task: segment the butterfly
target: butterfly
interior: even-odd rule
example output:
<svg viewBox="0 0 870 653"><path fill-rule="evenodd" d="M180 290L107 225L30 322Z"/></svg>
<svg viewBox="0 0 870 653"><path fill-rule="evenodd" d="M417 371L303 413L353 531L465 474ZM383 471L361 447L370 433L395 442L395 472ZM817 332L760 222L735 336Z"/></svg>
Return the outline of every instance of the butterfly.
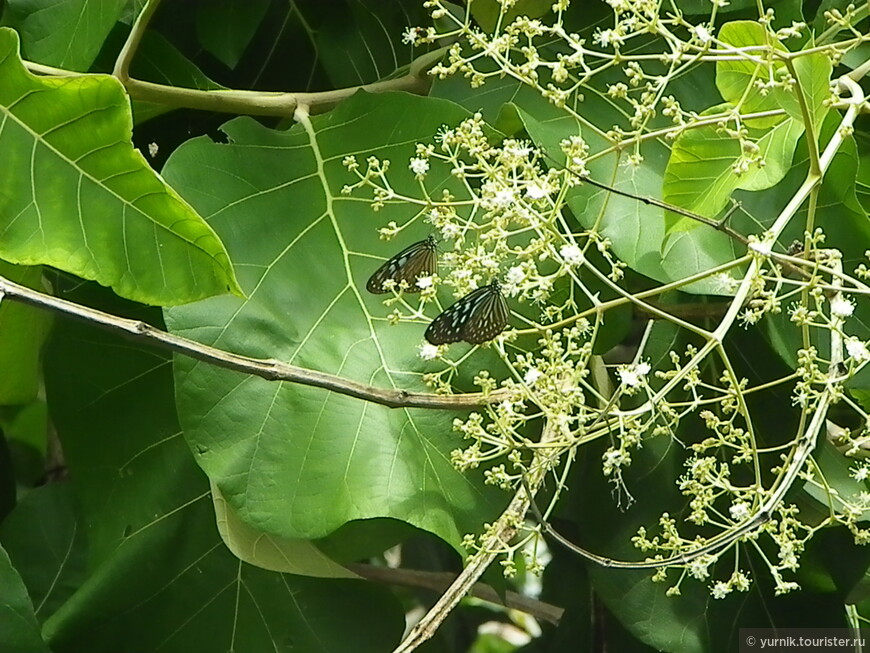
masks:
<svg viewBox="0 0 870 653"><path fill-rule="evenodd" d="M489 284L479 288L466 295L445 310L432 321L423 335L430 344L437 345L462 341L472 344L480 344L492 339L504 330L508 323L509 309L501 292L498 280L494 280Z"/></svg>
<svg viewBox="0 0 870 653"><path fill-rule="evenodd" d="M395 281L397 285L402 281L406 282L408 286L404 291L411 293L420 292L421 288L416 283L419 278L433 275L437 268L437 242L431 235L424 240L414 243L389 259L371 275L365 287L372 294L382 294L390 291L383 284L389 280Z"/></svg>

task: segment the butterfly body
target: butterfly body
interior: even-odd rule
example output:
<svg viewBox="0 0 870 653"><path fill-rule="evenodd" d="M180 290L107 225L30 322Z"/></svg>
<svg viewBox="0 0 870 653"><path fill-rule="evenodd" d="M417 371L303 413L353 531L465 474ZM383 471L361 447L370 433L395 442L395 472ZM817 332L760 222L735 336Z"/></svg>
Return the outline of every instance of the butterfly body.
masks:
<svg viewBox="0 0 870 653"><path fill-rule="evenodd" d="M427 341L434 345L439 345L463 341L473 344L479 344L491 340L504 330L508 322L509 310L500 289L500 283L496 279L492 283L481 287L466 295L445 310L432 321L424 334Z"/></svg>
<svg viewBox="0 0 870 653"><path fill-rule="evenodd" d="M437 269L437 242L431 235L424 240L414 243L389 259L371 275L366 285L368 292L375 294L383 294L391 291L383 285L389 280L395 281L397 290L402 280L408 284L404 291L410 293L420 292L421 288L416 284L419 278L433 275Z"/></svg>

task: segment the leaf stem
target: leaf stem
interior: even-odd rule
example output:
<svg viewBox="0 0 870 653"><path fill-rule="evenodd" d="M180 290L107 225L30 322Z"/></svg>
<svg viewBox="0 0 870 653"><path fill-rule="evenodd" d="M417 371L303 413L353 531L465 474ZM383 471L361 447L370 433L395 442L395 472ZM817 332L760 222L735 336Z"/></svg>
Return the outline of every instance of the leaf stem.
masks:
<svg viewBox="0 0 870 653"><path fill-rule="evenodd" d="M443 50L427 53L414 60L409 67L410 73L395 79L315 93L265 92L242 90L203 90L177 87L135 79L130 76L129 69L144 34L161 0L148 0L135 22L127 39L118 56L112 74L121 82L132 99L174 106L216 112L291 118L297 107L303 105L309 107L312 113L327 110L360 90L375 93L402 91L423 95L428 92L431 83L425 72L443 56ZM64 75L70 72L26 61L28 69L43 74Z"/></svg>
<svg viewBox="0 0 870 653"><path fill-rule="evenodd" d="M144 35L146 29L159 5L162 0L148 0L139 14L133 25L126 41L119 54L114 67L113 74L121 83L126 85L129 79L129 68L132 61Z"/></svg>

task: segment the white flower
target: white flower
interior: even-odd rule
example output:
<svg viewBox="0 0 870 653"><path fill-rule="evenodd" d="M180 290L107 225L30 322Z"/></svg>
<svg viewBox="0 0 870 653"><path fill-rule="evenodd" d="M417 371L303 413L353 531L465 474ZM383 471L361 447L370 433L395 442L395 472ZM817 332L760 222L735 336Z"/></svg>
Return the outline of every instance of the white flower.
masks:
<svg viewBox="0 0 870 653"><path fill-rule="evenodd" d="M870 466L866 464L857 465L850 469L850 475L857 481L862 482L870 478Z"/></svg>
<svg viewBox="0 0 870 653"><path fill-rule="evenodd" d="M439 348L436 346L429 343L425 343L420 346L419 353L420 358L424 360L432 360L438 357L439 353Z"/></svg>
<svg viewBox="0 0 870 653"><path fill-rule="evenodd" d="M705 580L709 575L709 566L714 560L709 556L702 556L690 562L687 568L687 573L692 577L698 580Z"/></svg>
<svg viewBox="0 0 870 653"><path fill-rule="evenodd" d="M583 260L583 254L581 249L577 245L571 244L567 244L562 246L559 252L564 261L570 265L575 265L580 264Z"/></svg>
<svg viewBox="0 0 870 653"><path fill-rule="evenodd" d="M148 148L149 154L152 158L156 157L157 153L158 153L159 147L156 142L153 142L148 145Z"/></svg>
<svg viewBox="0 0 870 653"><path fill-rule="evenodd" d="M461 234L461 230L460 226L453 222L449 222L444 224L441 228L441 232L442 236L446 239L453 239Z"/></svg>
<svg viewBox="0 0 870 653"><path fill-rule="evenodd" d="M419 36L419 28L415 27L407 27L404 31L402 37L402 42L405 44L415 44Z"/></svg>
<svg viewBox="0 0 870 653"><path fill-rule="evenodd" d="M614 43L621 43L622 39L617 32L611 29L605 30L597 30L593 36L593 42L603 47L607 47Z"/></svg>
<svg viewBox="0 0 870 653"><path fill-rule="evenodd" d="M423 158L415 157L410 160L409 168L415 175L419 176L423 176L428 172L429 168L429 164L428 160Z"/></svg>
<svg viewBox="0 0 870 653"><path fill-rule="evenodd" d="M728 584L722 581L718 581L711 587L711 596L716 599L720 599L724 598L732 591Z"/></svg>
<svg viewBox="0 0 870 653"><path fill-rule="evenodd" d="M513 188L501 188L493 195L493 205L500 207L508 207L516 202L516 195Z"/></svg>
<svg viewBox="0 0 870 653"><path fill-rule="evenodd" d="M615 470L630 463L630 458L626 452L622 450L610 449L603 456L603 471L605 475L610 475Z"/></svg>
<svg viewBox="0 0 870 653"><path fill-rule="evenodd" d="M786 582L781 579L777 579L775 590L775 595L777 596L788 593L795 590L799 590L800 586L795 582Z"/></svg>
<svg viewBox="0 0 870 653"><path fill-rule="evenodd" d="M526 195L531 199L535 200L545 198L548 194L548 189L544 186L540 184L536 183L530 183L526 188Z"/></svg>
<svg viewBox="0 0 870 653"><path fill-rule="evenodd" d="M870 360L870 352L864 342L854 337L850 337L845 342L846 350L850 358L852 358L857 364L862 364Z"/></svg>
<svg viewBox="0 0 870 653"><path fill-rule="evenodd" d="M512 140L504 146L503 151L509 156L517 158L524 158L528 156L532 149L528 145L518 141Z"/></svg>
<svg viewBox="0 0 870 653"><path fill-rule="evenodd" d="M740 283L739 281L726 272L718 273L714 278L714 282L717 289L727 293L732 293L739 287Z"/></svg>
<svg viewBox="0 0 870 653"><path fill-rule="evenodd" d="M831 311L832 315L843 318L851 316L853 314L855 306L850 300L840 295L835 297L830 303Z"/></svg>
<svg viewBox="0 0 870 653"><path fill-rule="evenodd" d="M508 270L505 276L505 280L507 284L512 285L517 285L525 280L526 274L521 266L514 266Z"/></svg>
<svg viewBox="0 0 870 653"><path fill-rule="evenodd" d="M641 386L646 375L650 370L650 365L644 361L636 365L623 365L618 368L618 373L621 383L631 388L636 388Z"/></svg>
<svg viewBox="0 0 870 653"><path fill-rule="evenodd" d="M416 281L416 286L422 289L430 288L433 284L433 280L432 276L425 276L419 277Z"/></svg>
<svg viewBox="0 0 870 653"><path fill-rule="evenodd" d="M695 34L701 43L705 44L709 43L712 39L710 32L708 30L706 25L700 24L693 29Z"/></svg>
<svg viewBox="0 0 870 653"><path fill-rule="evenodd" d="M544 375L541 371L533 367L528 370L524 376L524 382L528 385L533 385Z"/></svg>
<svg viewBox="0 0 870 653"><path fill-rule="evenodd" d="M750 511L748 505L743 502L736 502L730 506L729 511L731 518L736 522L741 522L746 520L750 515Z"/></svg>
<svg viewBox="0 0 870 653"><path fill-rule="evenodd" d="M618 370L618 374L620 378L621 383L630 387L639 387L641 384L641 379L637 373L631 367L626 367Z"/></svg>
<svg viewBox="0 0 870 653"><path fill-rule="evenodd" d="M749 242L748 248L763 256L768 256L772 253L771 247L769 243L757 242Z"/></svg>

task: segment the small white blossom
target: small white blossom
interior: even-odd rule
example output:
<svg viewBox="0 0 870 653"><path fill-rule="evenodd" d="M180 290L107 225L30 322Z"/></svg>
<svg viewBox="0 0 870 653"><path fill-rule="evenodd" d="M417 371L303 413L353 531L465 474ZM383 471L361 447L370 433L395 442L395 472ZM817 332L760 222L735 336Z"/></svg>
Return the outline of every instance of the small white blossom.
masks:
<svg viewBox="0 0 870 653"><path fill-rule="evenodd" d="M768 256L773 252L769 243L757 242L749 242L748 248L763 256Z"/></svg>
<svg viewBox="0 0 870 653"><path fill-rule="evenodd" d="M533 385L544 375L541 371L533 367L528 370L524 376L524 382L528 385Z"/></svg>
<svg viewBox="0 0 870 653"><path fill-rule="evenodd" d="M618 373L621 383L631 388L637 388L641 386L646 375L650 370L650 364L643 362L636 365L623 365L618 368Z"/></svg>
<svg viewBox="0 0 870 653"><path fill-rule="evenodd" d="M455 238L460 235L462 231L459 225L453 222L449 222L444 224L441 228L441 233L445 240L446 239L451 240Z"/></svg>
<svg viewBox="0 0 870 653"><path fill-rule="evenodd" d="M855 306L850 300L842 296L836 296L830 303L831 311L832 315L843 318L851 316L853 314Z"/></svg>
<svg viewBox="0 0 870 653"><path fill-rule="evenodd" d="M153 142L148 145L148 148L149 154L152 158L156 157L157 153L158 153L159 147L156 142Z"/></svg>
<svg viewBox="0 0 870 653"><path fill-rule="evenodd" d="M702 556L689 563L686 569L688 574L692 577L698 580L703 580L709 577L709 566L715 560L709 556Z"/></svg>
<svg viewBox="0 0 870 653"><path fill-rule="evenodd" d="M429 168L429 163L427 159L415 157L410 160L409 168L415 175L419 176L423 176L428 172Z"/></svg>
<svg viewBox="0 0 870 653"><path fill-rule="evenodd" d="M493 205L500 207L509 207L516 202L516 195L513 188L501 188L493 195Z"/></svg>
<svg viewBox="0 0 870 653"><path fill-rule="evenodd" d="M521 266L514 266L509 269L505 276L505 280L507 284L512 285L517 285L525 280L526 274Z"/></svg>
<svg viewBox="0 0 870 653"><path fill-rule="evenodd" d="M631 459L627 451L616 449L610 449L602 456L603 464L602 471L607 476L609 476L621 468L630 464L631 463Z"/></svg>
<svg viewBox="0 0 870 653"><path fill-rule="evenodd" d="M854 337L851 337L845 340L845 347L849 357L859 364L862 364L870 360L870 351L864 342Z"/></svg>
<svg viewBox="0 0 870 653"><path fill-rule="evenodd" d="M706 25L700 24L695 26L693 31L698 39L702 44L708 44L712 39L711 35Z"/></svg>
<svg viewBox="0 0 870 653"><path fill-rule="evenodd" d="M731 589L728 584L722 581L718 581L711 587L711 596L715 599L721 599L726 597L731 591Z"/></svg>
<svg viewBox="0 0 870 653"><path fill-rule="evenodd" d="M736 522L744 522L750 515L750 511L748 505L744 502L736 502L730 506L729 511L731 518Z"/></svg>
<svg viewBox="0 0 870 653"><path fill-rule="evenodd" d="M519 159L527 157L531 152L531 147L527 144L514 140L506 143L503 149L504 153L512 157Z"/></svg>
<svg viewBox="0 0 870 653"><path fill-rule="evenodd" d="M429 343L425 343L420 346L419 353L420 358L424 360L432 360L438 357L439 353L439 348L436 346Z"/></svg>
<svg viewBox="0 0 870 653"><path fill-rule="evenodd" d="M870 465L863 463L865 464L856 465L850 469L850 474L857 482L862 482L870 478Z"/></svg>
<svg viewBox="0 0 870 653"><path fill-rule="evenodd" d="M533 200L542 199L548 195L548 189L541 184L536 183L532 183L527 185L525 190L526 192L526 196Z"/></svg>
<svg viewBox="0 0 870 653"><path fill-rule="evenodd" d="M739 287L740 283L739 281L726 272L718 273L714 278L714 282L717 289L727 293L732 293Z"/></svg>
<svg viewBox="0 0 870 653"><path fill-rule="evenodd" d="M788 593L795 590L799 590L800 586L795 582L786 582L781 579L777 579L775 590L775 595L777 596Z"/></svg>
<svg viewBox="0 0 870 653"><path fill-rule="evenodd" d="M583 254L581 249L577 245L571 244L567 244L562 246L559 252L564 261L570 265L575 265L580 264L583 260Z"/></svg>
<svg viewBox="0 0 870 653"><path fill-rule="evenodd" d="M430 288L433 284L433 280L432 276L421 276L416 281L416 286L422 289Z"/></svg>

